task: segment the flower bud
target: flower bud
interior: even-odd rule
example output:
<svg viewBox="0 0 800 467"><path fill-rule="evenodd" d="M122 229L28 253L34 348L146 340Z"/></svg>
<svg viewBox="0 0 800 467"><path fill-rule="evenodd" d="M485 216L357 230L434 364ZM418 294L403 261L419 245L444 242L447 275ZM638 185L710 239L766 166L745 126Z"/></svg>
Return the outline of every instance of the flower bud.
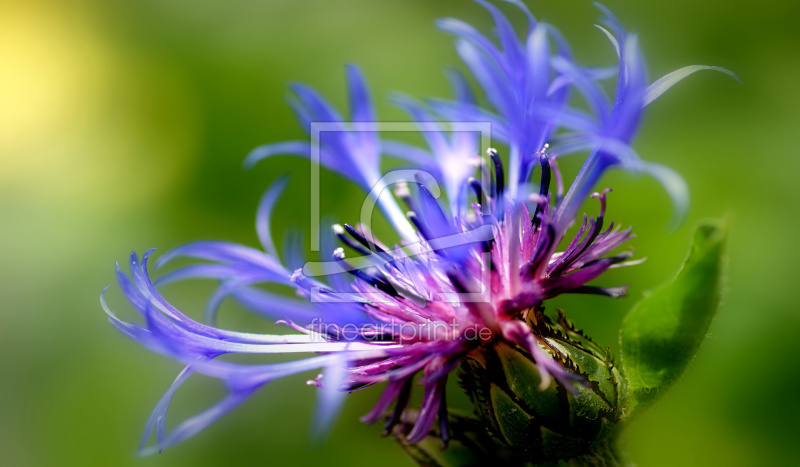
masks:
<svg viewBox="0 0 800 467"><path fill-rule="evenodd" d="M521 459L537 462L572 459L589 455L601 447L605 449L611 433L620 417L622 378L606 352L590 340L560 313L556 323L539 313L538 322L530 323L535 327L543 348L581 380L569 388L554 381L542 389L540 372L530 354L521 348L500 342L470 355L462 365L462 384L472 399L480 422L495 440L512 451Z"/></svg>

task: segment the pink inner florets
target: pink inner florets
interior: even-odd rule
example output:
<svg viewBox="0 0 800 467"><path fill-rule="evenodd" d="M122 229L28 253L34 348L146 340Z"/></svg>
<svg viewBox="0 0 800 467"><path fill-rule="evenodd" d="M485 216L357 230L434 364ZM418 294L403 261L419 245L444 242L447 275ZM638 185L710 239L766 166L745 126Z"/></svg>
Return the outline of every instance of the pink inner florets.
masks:
<svg viewBox="0 0 800 467"><path fill-rule="evenodd" d="M471 234L481 227L491 227L492 238L440 249L431 246L441 239L424 239L412 249L413 255L398 247L392 250L378 244L365 229L334 227L338 234L348 232L363 245L370 247L372 267L355 271L346 260L341 248L334 255L343 267L356 277L352 286L357 296L369 298L363 307L373 321L369 325L347 329L318 322L313 329L329 339L378 342L402 344L397 348L387 349L384 357L351 363L344 385L352 390L387 381L385 392L365 421L374 423L396 399L396 409L387 426L388 431L399 421L407 402L411 378L423 369L424 401L407 441L417 442L428 433L443 404L443 386L448 375L469 352L499 339L523 348L533 356L541 375L544 388L555 378L570 389L577 379L546 351L543 342L524 320L528 312L541 309L543 300L562 293L596 293L614 296L622 295L624 290L590 287L585 284L631 256L630 252L608 257L603 256L633 236L629 230L611 227L602 232L607 192L593 195L601 202L600 215L584 219L574 238L562 253L555 250L563 235L554 229L547 197L536 198L536 215L533 219L527 205L506 200L501 220L491 216L489 223L477 205L471 221L458 221L458 231Z"/></svg>

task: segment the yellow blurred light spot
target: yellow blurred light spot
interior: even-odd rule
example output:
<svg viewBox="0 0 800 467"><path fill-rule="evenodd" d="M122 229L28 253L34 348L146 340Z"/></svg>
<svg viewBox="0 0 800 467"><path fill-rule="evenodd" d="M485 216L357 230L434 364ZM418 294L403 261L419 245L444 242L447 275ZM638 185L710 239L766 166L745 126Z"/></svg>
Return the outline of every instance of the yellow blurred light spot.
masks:
<svg viewBox="0 0 800 467"><path fill-rule="evenodd" d="M51 203L84 202L99 207L111 203L116 205L151 200L168 188L194 149L196 136L193 106L179 75L170 66L125 48L106 33L95 19L75 5L33 1L29 2L6 2L0 6L0 168L0 190L5 196L37 198ZM137 171L148 174L147 183L134 179Z"/></svg>

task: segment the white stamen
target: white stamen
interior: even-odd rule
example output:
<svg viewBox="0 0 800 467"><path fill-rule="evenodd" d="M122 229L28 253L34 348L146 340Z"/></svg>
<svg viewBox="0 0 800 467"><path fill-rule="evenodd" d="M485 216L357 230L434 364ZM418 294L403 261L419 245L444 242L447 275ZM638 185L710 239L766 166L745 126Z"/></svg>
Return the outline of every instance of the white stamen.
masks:
<svg viewBox="0 0 800 467"><path fill-rule="evenodd" d="M399 198L405 198L410 196L410 193L407 182L402 181L397 183L396 182L396 186L394 190L394 194Z"/></svg>

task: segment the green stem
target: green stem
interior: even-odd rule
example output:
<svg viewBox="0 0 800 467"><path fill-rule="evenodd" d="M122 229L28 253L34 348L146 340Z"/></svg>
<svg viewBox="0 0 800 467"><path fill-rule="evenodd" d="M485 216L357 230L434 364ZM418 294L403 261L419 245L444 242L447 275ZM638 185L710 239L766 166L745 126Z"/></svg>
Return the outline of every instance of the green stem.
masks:
<svg viewBox="0 0 800 467"><path fill-rule="evenodd" d="M619 448L618 440L616 436L609 436L594 443L589 453L571 459L567 462L569 466L599 466L606 467L631 465L624 453Z"/></svg>

